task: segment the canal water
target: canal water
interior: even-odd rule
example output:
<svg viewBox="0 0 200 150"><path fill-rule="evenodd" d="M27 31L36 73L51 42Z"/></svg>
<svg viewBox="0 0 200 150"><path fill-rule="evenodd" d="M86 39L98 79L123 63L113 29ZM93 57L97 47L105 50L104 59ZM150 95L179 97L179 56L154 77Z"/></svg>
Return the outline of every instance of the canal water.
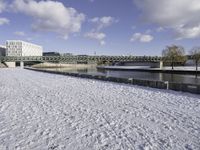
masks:
<svg viewBox="0 0 200 150"><path fill-rule="evenodd" d="M146 80L165 81L173 82L178 83L196 84L200 84L200 75L196 76L196 75L175 74L165 73L154 73L150 72L132 71L124 71L106 70L101 70L94 68L87 68L81 69L73 68L75 69L63 68L45 68L45 70L53 70L63 72L68 72L85 74L98 75L108 76L112 77L127 78L142 79Z"/></svg>

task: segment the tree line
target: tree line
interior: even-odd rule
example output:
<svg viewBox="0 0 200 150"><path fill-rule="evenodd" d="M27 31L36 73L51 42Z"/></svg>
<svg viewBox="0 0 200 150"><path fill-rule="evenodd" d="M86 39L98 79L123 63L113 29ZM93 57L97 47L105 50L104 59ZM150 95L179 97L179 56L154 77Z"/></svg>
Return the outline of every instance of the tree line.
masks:
<svg viewBox="0 0 200 150"><path fill-rule="evenodd" d="M186 57L184 48L182 46L172 45L173 46L168 46L162 51L163 61L171 64L172 69L174 69L175 63L185 63L187 61L187 57ZM200 62L200 47L194 47L190 52L189 54L191 55L193 60L194 60L196 68L196 72L198 69L198 65Z"/></svg>

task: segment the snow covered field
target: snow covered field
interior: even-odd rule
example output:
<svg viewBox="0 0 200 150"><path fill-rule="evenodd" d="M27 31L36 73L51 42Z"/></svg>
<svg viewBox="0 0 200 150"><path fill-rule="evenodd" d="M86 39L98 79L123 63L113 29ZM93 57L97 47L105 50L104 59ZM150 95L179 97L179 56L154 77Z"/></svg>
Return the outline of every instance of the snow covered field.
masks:
<svg viewBox="0 0 200 150"><path fill-rule="evenodd" d="M200 96L186 93L181 93L170 91L154 89L143 87L135 86L85 79L42 73L20 69L0 69L0 150L58 150L94 150L99 149L118 150L133 150L131 149L146 150L151 149L156 150L165 149L174 150L178 149L193 150L200 150Z"/></svg>

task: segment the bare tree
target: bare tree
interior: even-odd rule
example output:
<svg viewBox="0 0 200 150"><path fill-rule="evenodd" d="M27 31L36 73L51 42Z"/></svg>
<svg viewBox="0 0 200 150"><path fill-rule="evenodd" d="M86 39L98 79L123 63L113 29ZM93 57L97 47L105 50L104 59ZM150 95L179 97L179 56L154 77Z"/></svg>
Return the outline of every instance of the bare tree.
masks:
<svg viewBox="0 0 200 150"><path fill-rule="evenodd" d="M191 54L196 66L196 72L198 69L198 65L200 61L200 47L196 47L191 50Z"/></svg>
<svg viewBox="0 0 200 150"><path fill-rule="evenodd" d="M168 62L171 63L172 71L174 68L174 66L176 62L180 62L182 63L186 61L186 58L184 48L180 46L174 45L170 46L167 46L162 52L163 60L164 62Z"/></svg>

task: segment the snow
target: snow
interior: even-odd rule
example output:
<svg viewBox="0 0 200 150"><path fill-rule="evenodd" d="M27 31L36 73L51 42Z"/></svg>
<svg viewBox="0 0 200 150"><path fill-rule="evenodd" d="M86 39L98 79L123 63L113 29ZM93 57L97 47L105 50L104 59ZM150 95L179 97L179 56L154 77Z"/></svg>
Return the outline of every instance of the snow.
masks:
<svg viewBox="0 0 200 150"><path fill-rule="evenodd" d="M170 150L175 149L196 150L200 150L200 96L192 94L136 86L86 79L37 72L21 69L0 69L0 150L8 150L50 150L54 149L59 150L91 150L100 149L117 150L121 149L128 150L136 149L141 150L155 150L166 149Z"/></svg>

